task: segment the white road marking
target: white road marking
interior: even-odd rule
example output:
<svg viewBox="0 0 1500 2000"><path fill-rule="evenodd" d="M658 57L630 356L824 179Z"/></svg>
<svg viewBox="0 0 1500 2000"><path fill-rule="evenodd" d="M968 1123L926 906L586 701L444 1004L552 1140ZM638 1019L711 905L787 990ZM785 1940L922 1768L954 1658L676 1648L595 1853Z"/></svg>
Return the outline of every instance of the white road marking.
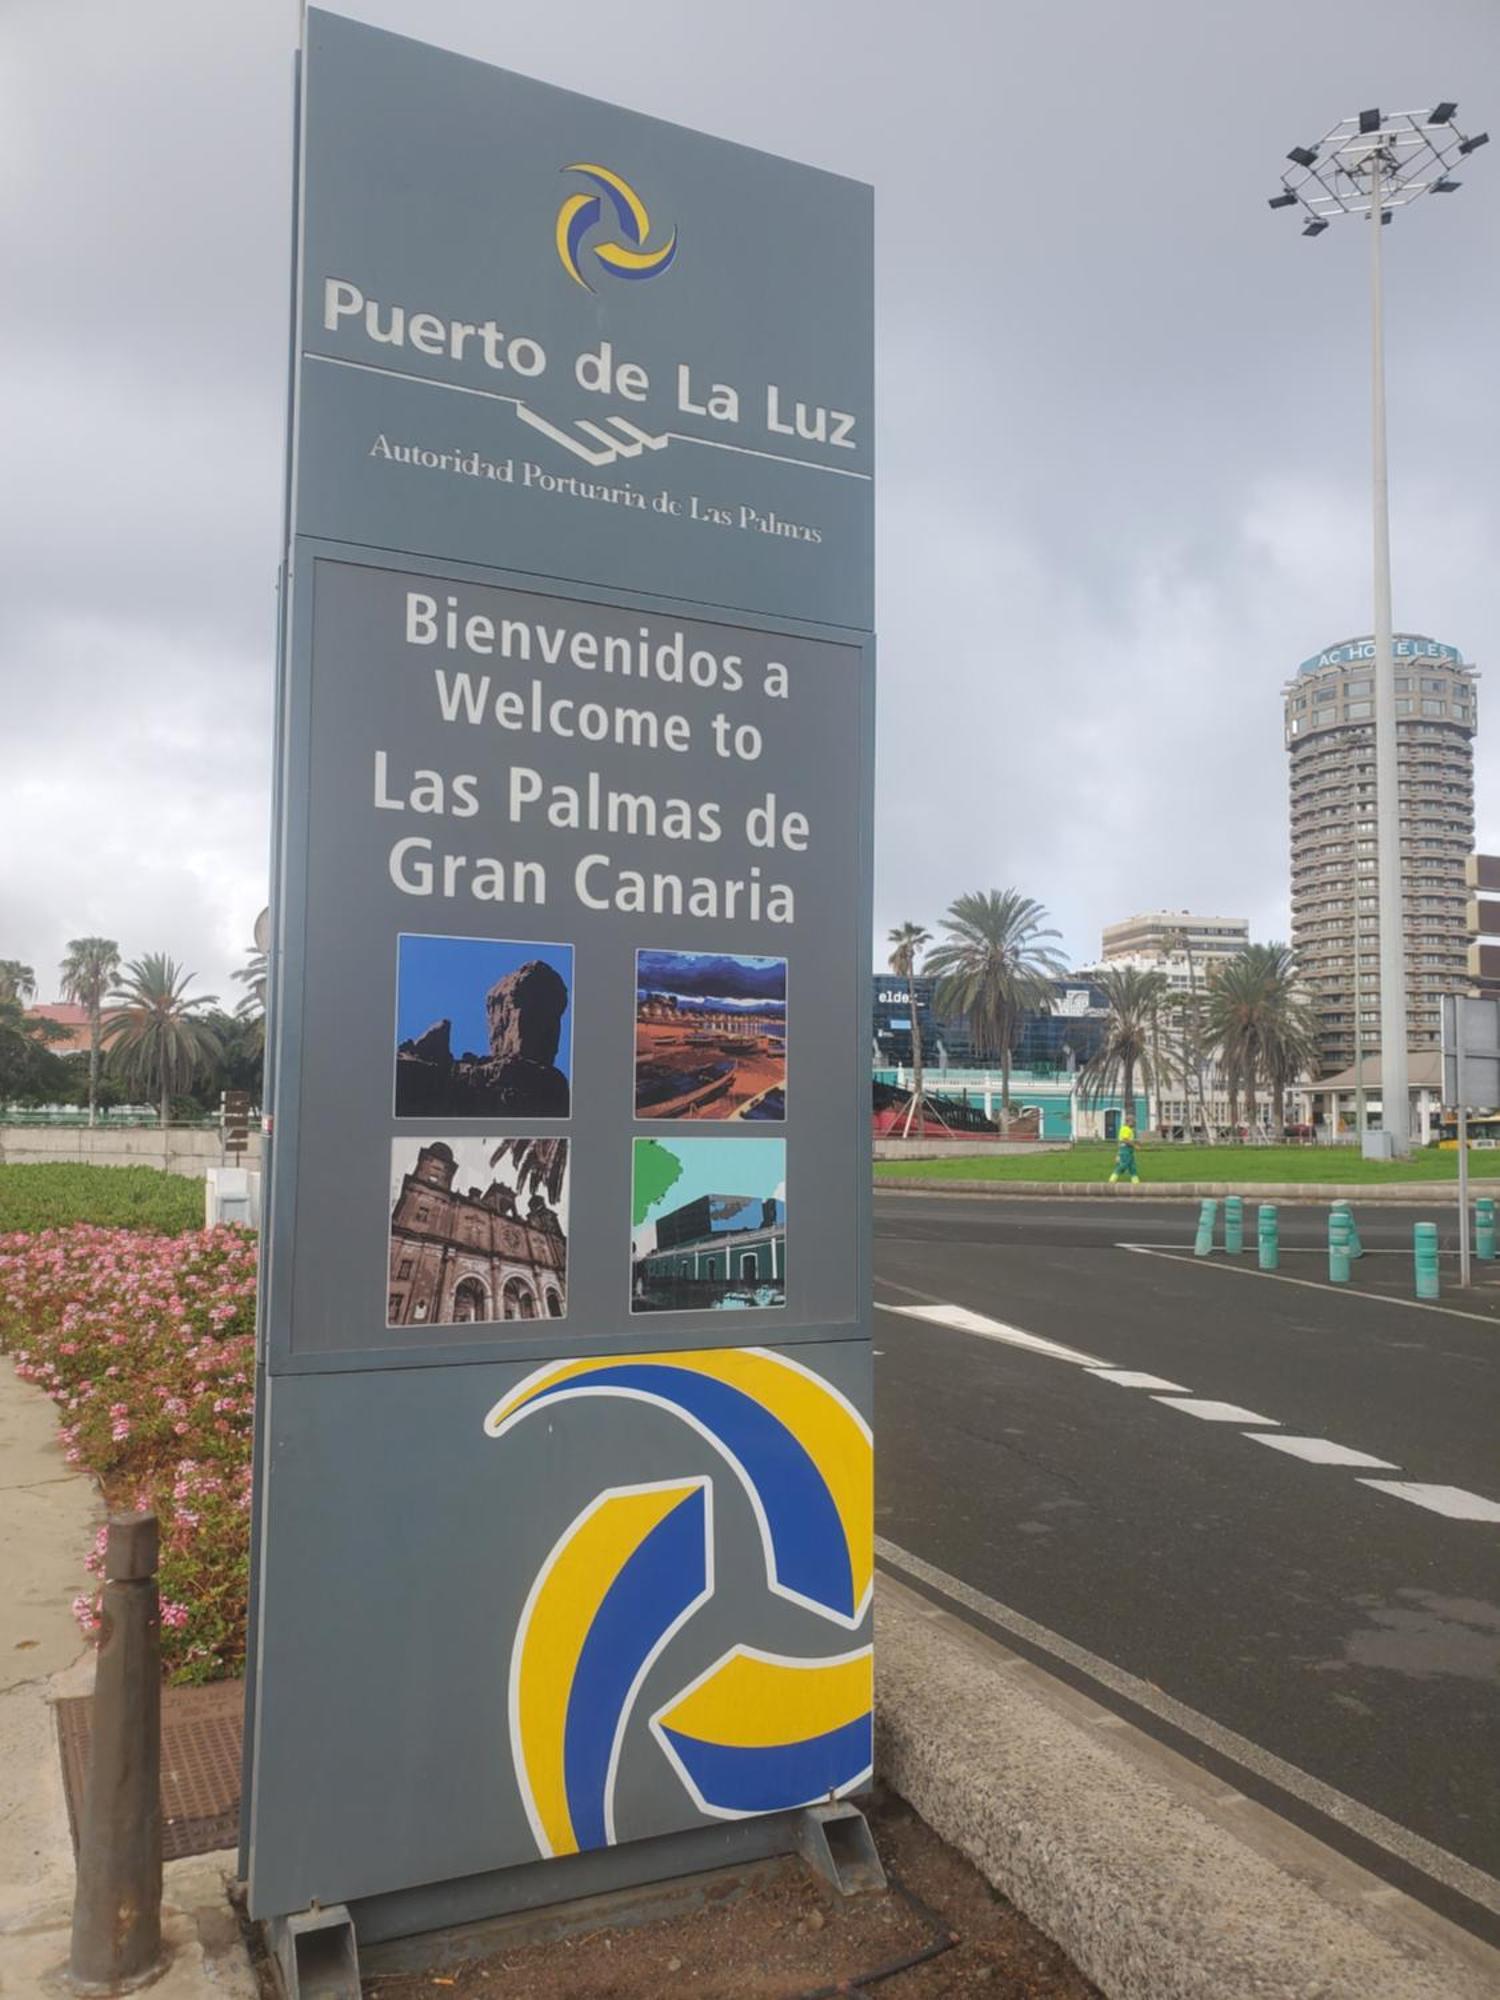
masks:
<svg viewBox="0 0 1500 2000"><path fill-rule="evenodd" d="M1255 1427L1274 1426L1278 1420L1268 1418L1231 1403L1209 1399L1155 1395L1151 1399L1166 1407L1176 1408L1205 1421L1241 1424Z"/></svg>
<svg viewBox="0 0 1500 2000"><path fill-rule="evenodd" d="M1190 1250L1182 1241L1147 1241L1117 1241L1114 1247L1128 1250L1170 1252L1185 1260ZM1279 1245L1279 1256L1327 1256L1327 1244L1291 1245L1283 1243ZM1362 1257L1383 1256L1403 1256L1410 1259L1413 1253L1410 1248L1375 1247L1366 1245L1361 1252ZM1247 1264L1255 1264L1257 1245L1249 1231L1247 1218L1245 1249L1240 1255ZM1212 1254L1215 1259L1227 1259L1231 1264L1240 1260L1217 1245ZM1457 1257L1458 1250L1440 1249L1439 1255ZM911 1239L929 1244L936 1239ZM1193 1252L1193 1262L1206 1261L1198 1258Z"/></svg>
<svg viewBox="0 0 1500 2000"><path fill-rule="evenodd" d="M1500 1522L1500 1503L1453 1486L1396 1480L1361 1479L1358 1483L1405 1500L1451 1519Z"/></svg>
<svg viewBox="0 0 1500 2000"><path fill-rule="evenodd" d="M1171 1252L1138 1243L1117 1242L1115 1247L1134 1253L1186 1264L1194 1268L1239 1273L1268 1281L1294 1285L1326 1293L1339 1289L1313 1280L1292 1277L1280 1272L1261 1272L1255 1264L1221 1259L1197 1259L1191 1252L1183 1253ZM1355 1289L1347 1294L1363 1304L1377 1303L1472 1320L1493 1328L1498 1324L1494 1315L1471 1312L1439 1304Z"/></svg>
<svg viewBox="0 0 1500 2000"><path fill-rule="evenodd" d="M1295 1436L1274 1432L1268 1433L1246 1432L1247 1437L1310 1463L1389 1470L1397 1469L1394 1464L1367 1453L1320 1438Z"/></svg>
<svg viewBox="0 0 1500 2000"><path fill-rule="evenodd" d="M881 1309L1043 1354L1049 1357L1080 1365L1098 1364L1099 1357L1090 1355L987 1317L964 1307L950 1304L935 1304L919 1306L888 1306Z"/></svg>
<svg viewBox="0 0 1500 2000"><path fill-rule="evenodd" d="M1192 1393L1188 1388L1153 1374L1135 1370L1104 1367L1097 1367L1085 1371L1095 1378L1126 1388L1159 1390L1187 1396Z"/></svg>
<svg viewBox="0 0 1500 2000"><path fill-rule="evenodd" d="M1066 1665L1325 1815L1332 1820L1488 1911L1500 1915L1500 1881L1382 1814L1339 1791L1137 1677L878 1535L873 1542L877 1556L888 1568L908 1574L989 1622Z"/></svg>

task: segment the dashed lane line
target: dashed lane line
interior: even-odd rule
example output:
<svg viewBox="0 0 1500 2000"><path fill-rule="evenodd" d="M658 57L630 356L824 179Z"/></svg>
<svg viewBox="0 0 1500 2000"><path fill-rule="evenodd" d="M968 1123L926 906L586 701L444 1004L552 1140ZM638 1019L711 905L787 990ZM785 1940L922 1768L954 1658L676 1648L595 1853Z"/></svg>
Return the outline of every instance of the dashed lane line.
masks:
<svg viewBox="0 0 1500 2000"><path fill-rule="evenodd" d="M1086 1372L1097 1380L1107 1381L1124 1388L1148 1389L1188 1396L1192 1394L1191 1389L1148 1372L1108 1367L1089 1368Z"/></svg>
<svg viewBox="0 0 1500 2000"><path fill-rule="evenodd" d="M1119 1241L1114 1247L1130 1252L1184 1264L1196 1269L1208 1269L1313 1289L1326 1293L1337 1288L1312 1280L1296 1278L1283 1273L1261 1272L1258 1267L1220 1261L1210 1258L1199 1259L1190 1253L1171 1252L1145 1244ZM1439 1304L1366 1291L1353 1290L1347 1295L1365 1303L1381 1303L1410 1310L1433 1312L1466 1319L1494 1328L1500 1323L1494 1315L1471 1312Z"/></svg>
<svg viewBox="0 0 1500 2000"><path fill-rule="evenodd" d="M995 1320L964 1307L942 1303L926 1305L885 1307L885 1310L1039 1353L1055 1359L1082 1366L1098 1364L1099 1358Z"/></svg>
<svg viewBox="0 0 1500 2000"><path fill-rule="evenodd" d="M1204 1421L1252 1426L1257 1428L1275 1426L1278 1420L1265 1417L1230 1402L1192 1397L1176 1397L1157 1394L1149 1399L1167 1408L1175 1408Z"/></svg>
<svg viewBox="0 0 1500 2000"><path fill-rule="evenodd" d="M1311 1775L1122 1668L1005 1605L879 1535L874 1544L878 1559L889 1568L906 1574L1000 1629L1059 1661L1324 1815L1393 1857L1494 1914L1500 1915L1500 1881L1445 1849Z"/></svg>
<svg viewBox="0 0 1500 2000"><path fill-rule="evenodd" d="M1240 1426L1244 1437L1282 1449L1311 1464L1397 1470L1395 1463L1319 1438L1288 1438L1278 1435L1280 1421L1227 1401L1195 1396L1183 1387L1142 1371L1119 1369L1095 1357L957 1305L937 1301L913 1288L882 1279L877 1281L925 1302L916 1306L895 1306L876 1301L877 1310L968 1333L1081 1367L1090 1377L1153 1392L1149 1400L1207 1421ZM1358 1482L1424 1507L1447 1518L1500 1522L1500 1503L1456 1487L1419 1482L1364 1479Z"/></svg>
<svg viewBox="0 0 1500 2000"><path fill-rule="evenodd" d="M1407 1501L1454 1520L1476 1520L1500 1524L1500 1503L1452 1486L1408 1481L1362 1478L1357 1483Z"/></svg>
<svg viewBox="0 0 1500 2000"><path fill-rule="evenodd" d="M1391 1470L1398 1469L1393 1463L1364 1452L1320 1438L1287 1435L1279 1431L1245 1433L1251 1440L1271 1447L1312 1464Z"/></svg>

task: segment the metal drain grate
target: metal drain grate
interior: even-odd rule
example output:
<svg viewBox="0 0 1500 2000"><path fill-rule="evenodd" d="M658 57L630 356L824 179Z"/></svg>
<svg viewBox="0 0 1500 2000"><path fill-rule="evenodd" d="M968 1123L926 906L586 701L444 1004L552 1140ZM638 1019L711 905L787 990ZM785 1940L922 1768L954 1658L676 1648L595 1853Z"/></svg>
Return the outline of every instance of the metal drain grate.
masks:
<svg viewBox="0 0 1500 2000"><path fill-rule="evenodd" d="M234 1846L238 1838L244 1686L242 1680L199 1687L165 1687L162 1694L162 1764L163 1856L166 1861ZM56 1704L59 1744L71 1834L76 1854L91 1731L92 1697L60 1699Z"/></svg>

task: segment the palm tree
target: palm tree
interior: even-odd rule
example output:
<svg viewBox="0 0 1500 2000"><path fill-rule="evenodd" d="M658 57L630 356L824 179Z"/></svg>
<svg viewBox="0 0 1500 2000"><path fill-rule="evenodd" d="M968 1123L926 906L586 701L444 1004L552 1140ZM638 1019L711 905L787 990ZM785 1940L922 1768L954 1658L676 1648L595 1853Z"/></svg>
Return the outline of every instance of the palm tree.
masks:
<svg viewBox="0 0 1500 2000"><path fill-rule="evenodd" d="M88 1112L90 1127L96 1124L102 1029L102 1008L105 995L120 973L119 945L112 939L91 936L69 940L66 957L60 967L61 990L65 998L86 1008L89 1016L90 1044Z"/></svg>
<svg viewBox="0 0 1500 2000"><path fill-rule="evenodd" d="M1082 1067L1079 1080L1084 1101L1095 1105L1118 1088L1124 1106L1123 1123L1134 1124L1135 1081L1138 1072L1148 1096L1161 1085L1161 1065L1156 1045L1156 1014L1170 987L1165 973L1128 966L1107 966L1091 976L1107 1000L1108 1016L1103 1041Z"/></svg>
<svg viewBox="0 0 1500 2000"><path fill-rule="evenodd" d="M0 994L0 1105L13 1098L55 1095L65 1084L65 1073L47 1044L68 1037L67 1028L46 1018L28 1016L21 1000Z"/></svg>
<svg viewBox="0 0 1500 2000"><path fill-rule="evenodd" d="M16 959L0 960L0 1000L5 1000L24 1003L34 998L37 990L35 975L32 968Z"/></svg>
<svg viewBox="0 0 1500 2000"><path fill-rule="evenodd" d="M247 1052L254 1053L264 1050L268 954L253 944L247 953L245 964L231 975L246 988L235 1008L235 1016L244 1026L242 1041Z"/></svg>
<svg viewBox="0 0 1500 2000"><path fill-rule="evenodd" d="M199 1018L200 1010L215 1006L215 995L188 997L186 989L196 975L185 973L166 954L149 954L126 965L123 978L110 997L120 1003L103 1030L111 1065L131 1087L158 1097L162 1127L169 1123L171 1095L189 1088L197 1074L210 1067L219 1055L219 1040L208 1023Z"/></svg>
<svg viewBox="0 0 1500 2000"><path fill-rule="evenodd" d="M1009 1130L1011 1053L1024 1013L1051 1000L1050 981L1066 970L1062 956L1046 941L1061 934L1046 925L1047 912L1040 903L1011 889L970 892L953 900L942 921L945 937L926 959L925 971L938 976L937 1009L965 1019L977 1053L999 1056L1002 1070L1002 1130Z"/></svg>
<svg viewBox="0 0 1500 2000"><path fill-rule="evenodd" d="M1271 1091L1276 1121L1281 1122L1285 1089L1293 1077L1313 1061L1316 1049L1316 1025L1308 1001L1298 990L1292 953L1283 943L1251 944L1215 969L1208 990L1206 1032L1225 1069L1232 1121L1237 1124L1241 1091L1245 1094L1248 1124L1253 1137L1258 1124L1257 1085L1263 1079Z"/></svg>
<svg viewBox="0 0 1500 2000"><path fill-rule="evenodd" d="M908 1135L915 1116L919 1137L923 1128L923 1055L918 997L914 984L918 971L918 956L931 942L929 933L919 923L907 922L889 931L888 939L891 950L888 962L891 971L906 980L909 995L913 1053L913 1087L904 1128Z"/></svg>
<svg viewBox="0 0 1500 2000"><path fill-rule="evenodd" d="M556 1209L560 1202L566 1173L567 1141L559 1139L512 1138L502 1141L491 1156L491 1166L497 1166L509 1156L515 1163L515 1184L518 1197L529 1188L541 1193L552 1208Z"/></svg>

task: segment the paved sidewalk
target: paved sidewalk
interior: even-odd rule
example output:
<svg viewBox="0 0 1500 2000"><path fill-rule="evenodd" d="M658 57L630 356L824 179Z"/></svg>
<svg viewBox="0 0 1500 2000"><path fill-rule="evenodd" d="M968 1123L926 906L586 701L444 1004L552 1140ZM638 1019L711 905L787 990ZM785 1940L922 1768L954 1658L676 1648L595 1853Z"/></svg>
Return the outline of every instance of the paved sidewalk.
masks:
<svg viewBox="0 0 1500 2000"><path fill-rule="evenodd" d="M67 1961L75 1872L52 1705L58 1697L90 1692L94 1660L71 1613L72 1599L87 1581L83 1564L105 1512L93 1479L67 1465L57 1442L57 1411L43 1392L19 1380L10 1361L0 1356L0 1742L0 1995L10 2000L36 2000L46 1976ZM174 1864L165 1872L164 1931L174 1956L168 1973L148 1990L160 2000L200 2000L205 1994L252 2000L258 1991L225 1894L234 1857L213 1856Z"/></svg>

